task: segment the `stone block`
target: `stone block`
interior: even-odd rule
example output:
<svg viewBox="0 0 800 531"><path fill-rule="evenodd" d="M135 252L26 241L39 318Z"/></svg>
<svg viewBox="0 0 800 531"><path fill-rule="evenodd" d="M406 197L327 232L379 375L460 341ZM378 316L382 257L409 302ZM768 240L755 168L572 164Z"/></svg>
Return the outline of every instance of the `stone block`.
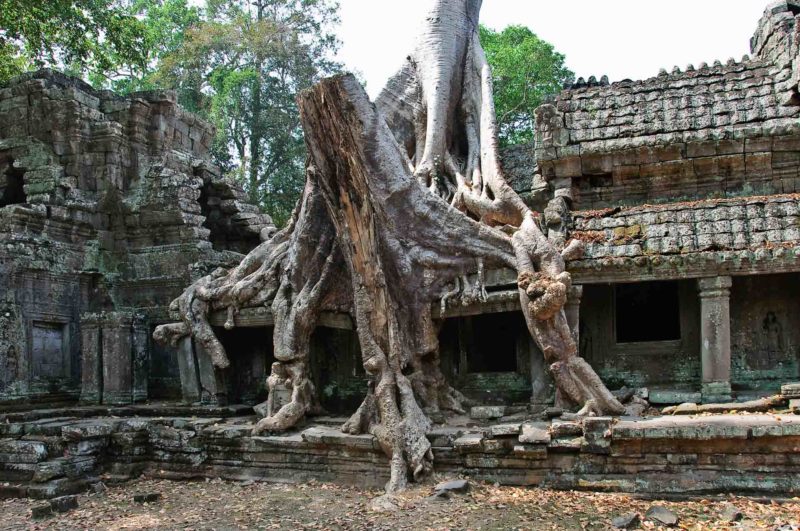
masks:
<svg viewBox="0 0 800 531"><path fill-rule="evenodd" d="M583 428L579 422L573 421L554 420L551 424L549 429L551 436L553 439L565 437L571 437L583 435Z"/></svg>
<svg viewBox="0 0 800 531"><path fill-rule="evenodd" d="M62 427L61 432L62 436L68 441L79 441L84 439L101 438L107 437L116 431L117 422L111 421L100 420L98 421L91 421L73 424Z"/></svg>
<svg viewBox="0 0 800 531"><path fill-rule="evenodd" d="M518 444L513 446L513 455L524 459L537 460L545 460L548 456L546 446L538 444Z"/></svg>
<svg viewBox="0 0 800 531"><path fill-rule="evenodd" d="M504 424L494 425L490 427L489 432L492 437L517 436L520 432L520 423L508 423Z"/></svg>
<svg viewBox="0 0 800 531"><path fill-rule="evenodd" d="M605 454L610 453L611 439L612 436L611 427L613 420L611 417L590 417L583 420L584 441L582 445L581 450L588 453Z"/></svg>
<svg viewBox="0 0 800 531"><path fill-rule="evenodd" d="M791 383L789 384L785 384L781 386L781 395L788 398L800 398L800 383Z"/></svg>
<svg viewBox="0 0 800 531"><path fill-rule="evenodd" d="M470 418L477 420L488 420L500 418L505 415L506 407L504 406L475 406L470 409Z"/></svg>
<svg viewBox="0 0 800 531"><path fill-rule="evenodd" d="M50 506L53 512L61 513L65 513L78 508L78 496L74 495L68 495L55 498L50 501Z"/></svg>
<svg viewBox="0 0 800 531"><path fill-rule="evenodd" d="M344 433L337 429L317 426L306 429L301 434L303 440L309 443L317 444L343 446L349 448L369 450L380 449L377 440L374 436L369 434L363 435L352 435Z"/></svg>
<svg viewBox="0 0 800 531"><path fill-rule="evenodd" d="M700 392L680 390L660 389L651 389L649 401L653 404L666 405L688 403L699 403L702 397Z"/></svg>
<svg viewBox="0 0 800 531"><path fill-rule="evenodd" d="M551 440L551 436L548 423L540 422L542 423L526 423L522 424L521 431L519 438L519 442L528 445L547 445Z"/></svg>
<svg viewBox="0 0 800 531"><path fill-rule="evenodd" d="M28 441L9 439L2 439L0 442L0 463L37 463L43 461L47 458L48 453L46 445L42 442L34 441Z"/></svg>
<svg viewBox="0 0 800 531"><path fill-rule="evenodd" d="M469 433L462 436L455 440L453 446L458 452L465 453L481 452L483 448L482 444L483 438L482 434Z"/></svg>
<svg viewBox="0 0 800 531"><path fill-rule="evenodd" d="M553 438L546 448L556 451L567 452L579 452L585 443L584 437L580 436L575 437L569 437Z"/></svg>

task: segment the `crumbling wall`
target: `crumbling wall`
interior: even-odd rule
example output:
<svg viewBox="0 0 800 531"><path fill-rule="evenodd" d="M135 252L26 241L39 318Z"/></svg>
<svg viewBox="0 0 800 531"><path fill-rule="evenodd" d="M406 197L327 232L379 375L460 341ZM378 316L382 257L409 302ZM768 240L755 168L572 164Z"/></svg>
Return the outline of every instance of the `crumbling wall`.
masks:
<svg viewBox="0 0 800 531"><path fill-rule="evenodd" d="M0 289L9 312L20 324L1 341L11 344L18 361L10 362L7 346L0 361L9 366L16 364L16 381L0 384L0 400L37 398L52 400L78 397L82 376L99 374L96 364L133 362L153 352L148 335L136 332L168 320L167 306L199 272L233 262L274 229L271 220L247 202L243 190L222 176L206 155L215 132L211 126L177 106L175 94L168 91L139 93L126 97L95 90L78 80L46 70L23 75L0 89ZM203 190L212 190L230 226L222 240L214 240L200 201ZM98 324L98 333L133 335L130 341L100 343L113 353L82 344L82 321ZM131 330L119 330L106 319L95 315L106 312L118 313ZM123 390L112 400L141 399L141 391ZM159 349L158 355L174 357L176 353ZM174 365L173 360L159 360L156 364ZM85 346L94 357L81 355Z"/></svg>

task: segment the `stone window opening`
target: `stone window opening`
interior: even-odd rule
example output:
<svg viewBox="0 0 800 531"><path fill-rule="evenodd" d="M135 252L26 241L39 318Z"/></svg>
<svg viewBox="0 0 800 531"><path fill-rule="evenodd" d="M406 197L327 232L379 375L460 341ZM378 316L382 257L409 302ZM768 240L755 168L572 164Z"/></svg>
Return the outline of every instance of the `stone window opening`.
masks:
<svg viewBox="0 0 800 531"><path fill-rule="evenodd" d="M0 177L0 208L11 205L18 204L23 204L27 203L27 197L24 191L24 170L14 167L13 162L10 162L7 167Z"/></svg>
<svg viewBox="0 0 800 531"><path fill-rule="evenodd" d="M681 339L679 292L677 282L645 282L632 284L620 284L615 286L614 309L616 342L619 344L676 341Z"/></svg>

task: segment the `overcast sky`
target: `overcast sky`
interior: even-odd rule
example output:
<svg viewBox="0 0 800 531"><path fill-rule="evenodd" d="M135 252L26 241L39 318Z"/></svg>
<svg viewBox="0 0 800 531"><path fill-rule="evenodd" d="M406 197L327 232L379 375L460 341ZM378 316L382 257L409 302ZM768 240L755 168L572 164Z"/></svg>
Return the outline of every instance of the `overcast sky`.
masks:
<svg viewBox="0 0 800 531"><path fill-rule="evenodd" d="M749 40L769 0L483 0L481 22L497 30L512 24L524 24L567 56L567 66L580 77L609 75L611 82L627 78L642 79L657 75L660 68L680 67L734 57L738 60L749 51ZM339 58L349 68L359 70L367 82L368 93L375 96L411 49L416 28L432 0L340 0L342 23L338 32L343 43Z"/></svg>

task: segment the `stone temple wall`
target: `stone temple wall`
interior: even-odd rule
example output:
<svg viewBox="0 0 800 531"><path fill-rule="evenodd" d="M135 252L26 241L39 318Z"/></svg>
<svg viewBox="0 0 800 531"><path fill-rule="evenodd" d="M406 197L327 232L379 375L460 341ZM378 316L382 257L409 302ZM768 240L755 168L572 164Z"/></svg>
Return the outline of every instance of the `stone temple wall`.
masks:
<svg viewBox="0 0 800 531"><path fill-rule="evenodd" d="M0 89L0 349L0 400L64 400L77 398L82 379L90 391L85 399L122 403L179 388L175 356L149 344L151 328L167 319L167 306L195 277L221 264L233 263L275 228L268 217L246 202L243 191L223 177L206 155L214 134L213 127L177 106L175 94L170 91L139 93L126 97L95 90L80 81L48 70L21 76ZM159 389L147 391L149 367L162 371ZM149 359L154 351L165 359ZM224 218L224 222L210 223L210 218Z"/></svg>

